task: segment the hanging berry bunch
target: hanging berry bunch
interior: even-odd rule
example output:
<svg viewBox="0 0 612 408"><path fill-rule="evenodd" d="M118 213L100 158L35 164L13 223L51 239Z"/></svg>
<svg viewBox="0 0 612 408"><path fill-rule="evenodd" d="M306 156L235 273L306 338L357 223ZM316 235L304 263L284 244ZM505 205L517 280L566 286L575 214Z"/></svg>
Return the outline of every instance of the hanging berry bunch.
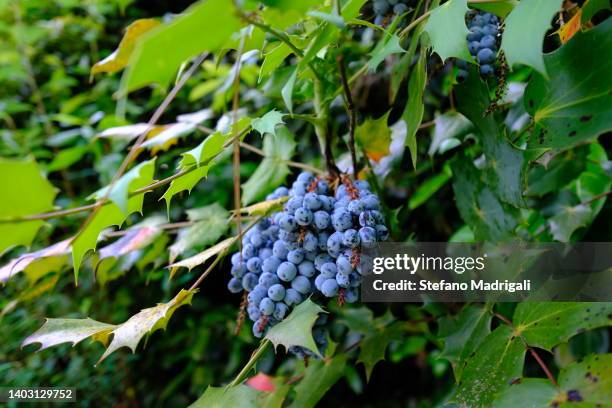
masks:
<svg viewBox="0 0 612 408"><path fill-rule="evenodd" d="M247 314L253 322L253 334L257 337L262 337L266 330L285 318L293 307L299 304L312 295L314 299L337 297L340 304L358 301L358 288L361 282L360 248L388 239L389 234L381 212L379 199L371 190L367 181L353 181L345 175L334 181L303 172L297 178L290 189L280 187L266 199L273 199L285 196L289 197L282 211L262 220L253 228L245 233L242 242L242 250L232 256L231 278L227 288L233 293L247 292ZM317 332L315 340L320 348L325 348L326 335L319 333L324 322L318 322L315 328ZM310 355L306 351L296 347L292 352L298 355Z"/></svg>
<svg viewBox="0 0 612 408"><path fill-rule="evenodd" d="M468 48L470 53L478 64L481 75L486 77L491 76L496 72L494 67L497 56L500 33L500 23L498 17L490 13L479 11L470 11L468 14L468 24L469 32L466 38L468 43ZM468 75L467 68L468 62L459 59L457 63L459 70L457 77L460 82L466 79Z"/></svg>

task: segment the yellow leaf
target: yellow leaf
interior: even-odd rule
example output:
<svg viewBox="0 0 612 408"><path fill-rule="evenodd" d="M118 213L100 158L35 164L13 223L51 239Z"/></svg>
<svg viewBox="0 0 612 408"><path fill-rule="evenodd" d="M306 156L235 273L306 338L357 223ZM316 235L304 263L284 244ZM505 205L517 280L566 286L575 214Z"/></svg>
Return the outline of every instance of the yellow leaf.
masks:
<svg viewBox="0 0 612 408"><path fill-rule="evenodd" d="M371 118L364 120L366 121L355 129L355 138L358 144L362 147L366 154L371 160L378 161L383 157L389 154L389 148L391 141L391 133L387 122L390 111L378 119Z"/></svg>
<svg viewBox="0 0 612 408"><path fill-rule="evenodd" d="M582 9L578 8L578 10L574 16L567 22L562 26L561 26L557 32L559 36L560 40L563 44L567 43L581 28L581 23Z"/></svg>
<svg viewBox="0 0 612 408"><path fill-rule="evenodd" d="M94 65L91 70L91 76L101 72L112 73L116 72L122 69L126 66L131 55L135 47L137 40L144 34L160 24L160 22L156 19L140 19L135 21L126 28L126 31L117 49L108 56Z"/></svg>

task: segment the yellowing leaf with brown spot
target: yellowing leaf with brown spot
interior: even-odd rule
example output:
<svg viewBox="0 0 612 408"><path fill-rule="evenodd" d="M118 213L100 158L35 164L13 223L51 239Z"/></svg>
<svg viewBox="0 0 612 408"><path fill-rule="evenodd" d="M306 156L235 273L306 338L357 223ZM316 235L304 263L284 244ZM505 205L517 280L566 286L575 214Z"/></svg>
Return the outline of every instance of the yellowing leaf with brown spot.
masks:
<svg viewBox="0 0 612 408"><path fill-rule="evenodd" d="M567 22L562 26L561 26L557 32L561 42L564 44L568 42L581 28L581 22L582 10L579 8L575 15Z"/></svg>
<svg viewBox="0 0 612 408"><path fill-rule="evenodd" d="M125 33L116 50L108 56L94 65L91 70L91 76L101 72L112 73L116 72L126 67L129 59L135 47L137 40L144 34L159 25L161 23L156 19L140 19L135 21L127 27Z"/></svg>
<svg viewBox="0 0 612 408"><path fill-rule="evenodd" d="M355 129L355 138L357 142L362 148L370 160L378 161L383 157L389 154L389 148L391 141L391 133L388 125L387 124L389 113L388 111L385 115L377 119L369 118Z"/></svg>

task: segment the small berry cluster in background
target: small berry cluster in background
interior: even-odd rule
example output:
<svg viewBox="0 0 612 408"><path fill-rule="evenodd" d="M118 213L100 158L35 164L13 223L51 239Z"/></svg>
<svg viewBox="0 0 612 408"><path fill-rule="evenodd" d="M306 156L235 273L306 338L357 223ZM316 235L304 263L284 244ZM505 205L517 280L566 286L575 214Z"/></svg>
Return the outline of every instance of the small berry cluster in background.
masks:
<svg viewBox="0 0 612 408"><path fill-rule="evenodd" d="M485 76L492 76L495 72L494 64L497 58L499 35L500 26L498 17L490 13L479 11L470 11L468 14L468 26L469 32L466 38L468 43L468 48L470 53L478 64L481 75ZM463 81L467 79L468 75L468 62L459 59L456 64L459 69L457 76L458 81Z"/></svg>

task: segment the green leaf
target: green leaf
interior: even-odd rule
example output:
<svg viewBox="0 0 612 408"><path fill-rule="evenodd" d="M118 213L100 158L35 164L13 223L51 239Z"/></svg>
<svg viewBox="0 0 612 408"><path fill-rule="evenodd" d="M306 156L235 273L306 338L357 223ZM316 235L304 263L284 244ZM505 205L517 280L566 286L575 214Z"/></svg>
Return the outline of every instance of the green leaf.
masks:
<svg viewBox="0 0 612 408"><path fill-rule="evenodd" d="M90 199L99 200L108 197L108 199L118 206L125 216L129 215L128 208L129 192L133 191L150 183L152 180L154 169L155 159L154 159L140 163L124 174L112 187L112 188L108 194L109 185L99 190L88 197ZM148 183L143 184L143 177L150 181Z"/></svg>
<svg viewBox="0 0 612 408"><path fill-rule="evenodd" d="M408 203L408 207L412 210L417 208L424 204L452 178L452 173L449 165L445 164L441 172L430 177L421 183L420 183L415 191L411 196Z"/></svg>
<svg viewBox="0 0 612 408"><path fill-rule="evenodd" d="M369 159L376 161L378 161L383 157L389 155L389 147L391 143L391 131L387 123L390 112L389 110L386 114L377 119L368 118L361 124L356 127L355 132L355 139L365 152Z"/></svg>
<svg viewBox="0 0 612 408"><path fill-rule="evenodd" d="M526 195L540 197L553 192L558 192L572 180L576 179L584 169L586 159L585 150L575 149L557 155L545 166L537 164L530 169L528 179L529 181Z"/></svg>
<svg viewBox="0 0 612 408"><path fill-rule="evenodd" d="M277 46L265 54L260 70L258 80L259 82L270 74L281 65L286 58L293 53L290 47L286 43L282 43Z"/></svg>
<svg viewBox="0 0 612 408"><path fill-rule="evenodd" d="M86 154L90 151L90 146L86 145L78 145L73 147L61 150L46 167L46 172L53 172L66 169L72 165L77 162Z"/></svg>
<svg viewBox="0 0 612 408"><path fill-rule="evenodd" d="M214 163L214 159L223 151L225 143L232 139L234 132L241 135L248 127L247 122L250 123L250 119L246 118L242 118L236 124L237 131L231 130L225 134L217 132L208 136L204 141L194 148L182 154L183 157L179 167L183 170L191 169L196 165L195 169L173 180L170 185L161 198L165 200L167 205L167 210L169 213L171 201L174 195L186 190L190 192L201 179L205 177Z"/></svg>
<svg viewBox="0 0 612 408"><path fill-rule="evenodd" d="M479 172L467 157L461 157L452 163L451 167L453 175L453 186L457 207L462 218L470 227L478 241L500 241L512 235L517 223L518 211L499 200L492 191L481 181Z"/></svg>
<svg viewBox="0 0 612 408"><path fill-rule="evenodd" d="M286 161L291 159L295 151L296 144L292 133L285 126L277 128L275 135L269 133L264 137L263 146L265 157L247 182L242 185L243 189L242 201L244 206L259 199L276 187L283 183L286 177L290 172L288 167Z"/></svg>
<svg viewBox="0 0 612 408"><path fill-rule="evenodd" d="M594 15L600 11L605 10L611 10L612 8L608 0L587 0L582 7L581 21L583 24L588 22L592 19Z"/></svg>
<svg viewBox="0 0 612 408"><path fill-rule="evenodd" d="M282 119L284 114L275 110L272 110L260 118L254 119L252 120L251 125L253 129L260 133L261 137L262 136L267 133L274 135L276 135L276 127L284 123Z"/></svg>
<svg viewBox="0 0 612 408"><path fill-rule="evenodd" d="M587 330L607 326L612 326L612 321L609 317L612 312L612 302L526 302L518 305L513 318L517 333L521 333L529 345L549 350L556 345L565 342L575 335Z"/></svg>
<svg viewBox="0 0 612 408"><path fill-rule="evenodd" d="M504 18L518 5L519 1L517 0L491 0L489 1L480 2L470 4L470 7L487 12L494 14L502 18Z"/></svg>
<svg viewBox="0 0 612 408"><path fill-rule="evenodd" d="M129 65L122 79L122 92L128 92L140 88L149 84L156 83L163 87L167 86L173 79L182 63L194 56L205 51L213 53L219 50L241 26L240 19L234 11L234 4L229 0L202 1L191 7L174 20L157 28L139 42L129 61Z"/></svg>
<svg viewBox="0 0 612 408"><path fill-rule="evenodd" d="M486 84L476 75L475 70L471 70L471 74L467 81L457 87L457 102L459 111L467 117L476 127L479 131L486 159L486 167L484 173L484 180L500 199L516 207L524 207L523 192L525 188L527 163L524 157L525 153L512 145L507 139L505 132L502 132L492 115L484 115L490 101Z"/></svg>
<svg viewBox="0 0 612 408"><path fill-rule="evenodd" d="M203 395L192 404L188 408L227 408L231 407L258 408L262 408L262 402L268 393L258 391L246 385L240 385L229 387L216 387L208 386Z"/></svg>
<svg viewBox="0 0 612 408"><path fill-rule="evenodd" d="M593 355L586 357L583 361L569 365L560 372L558 381L559 385L559 390L547 379L538 379L530 378L524 379L519 383L510 387L507 391L501 394L494 404L492 408L512 408L519 407L548 408L556 406L565 407L602 407L612 405L612 370L612 353L603 355Z"/></svg>
<svg viewBox="0 0 612 408"><path fill-rule="evenodd" d="M375 72L380 63L386 59L389 55L406 52L401 46L399 37L395 34L388 35L388 33L375 47L371 54L371 58L367 64L369 72Z"/></svg>
<svg viewBox="0 0 612 408"><path fill-rule="evenodd" d="M467 4L467 0L449 0L449 1L433 9L425 26L424 30L428 35L434 51L440 56L443 62L450 57L459 58L470 62L472 58L467 47L466 38L468 31L465 21L465 15L468 10Z"/></svg>
<svg viewBox="0 0 612 408"><path fill-rule="evenodd" d="M498 393L502 392L513 380L519 378L522 374L526 349L519 337L515 335L512 329L505 324L497 328L486 337L472 356L468 358L459 384L455 395L451 400L462 406L473 408L489 408Z"/></svg>
<svg viewBox="0 0 612 408"><path fill-rule="evenodd" d="M156 19L138 19L133 22L126 28L125 33L116 50L107 57L93 65L91 72L92 76L100 72L113 73L123 69L127 64L129 59L132 54L138 40L146 33L160 25L160 21Z"/></svg>
<svg viewBox="0 0 612 408"><path fill-rule="evenodd" d="M362 307L344 311L341 322L347 325L352 332L358 333L363 335L360 345L360 351L357 362L364 364L367 379L369 380L374 366L380 361L385 359L386 350L390 342L402 339L403 329L401 323L393 321L396 320L389 311L380 317L374 318L372 311L366 307Z"/></svg>
<svg viewBox="0 0 612 408"><path fill-rule="evenodd" d="M265 336L265 338L270 340L276 349L280 345L284 346L286 350L293 346L301 346L313 352L319 356L320 354L312 335L312 329L318 317L319 313L324 313L323 309L309 299L295 307L287 317L279 323L269 329Z"/></svg>
<svg viewBox="0 0 612 408"><path fill-rule="evenodd" d="M140 164L122 176L115 184L109 197L111 201L100 208L88 224L81 230L72 243L72 255L75 278L75 283L78 283L78 274L81 263L85 254L90 250L95 250L97 241L101 231L111 226L121 226L129 214L136 212L141 212L144 198L144 194L139 194L127 199L126 208L127 211L123 211L116 203L123 203L123 199L128 197L129 193L146 186L152 183L155 169L155 158L146 162ZM99 198L104 196L107 187L93 194L92 197Z"/></svg>
<svg viewBox="0 0 612 408"><path fill-rule="evenodd" d="M453 111L450 111L436 116L434 120L434 128L431 142L428 153L431 157L438 152L445 150L444 147L450 139L459 139L469 133L472 128L471 122L461 114Z"/></svg>
<svg viewBox="0 0 612 408"><path fill-rule="evenodd" d="M408 101L401 118L406 122L407 126L406 145L410 150L413 167L416 169L417 159L417 145L416 134L422 121L425 106L424 105L423 96L427 80L426 65L426 57L425 52L421 52L418 60L412 71L408 85Z"/></svg>
<svg viewBox="0 0 612 408"><path fill-rule="evenodd" d="M603 355L592 355L587 357L580 362L571 365L561 371L558 380L561 389L567 392L576 391L585 403L589 403L595 406L612 406L612 354L605 354Z"/></svg>
<svg viewBox="0 0 612 408"><path fill-rule="evenodd" d="M305 370L303 379L299 382L295 388L295 398L289 408L310 408L315 407L325 394L344 374L347 361L347 356L342 354L329 359L312 361Z"/></svg>
<svg viewBox="0 0 612 408"><path fill-rule="evenodd" d="M561 211L553 216L548 221L551 233L554 239L561 242L569 242L572 235L576 230L589 224L592 219L592 211L590 207L581 204L574 206L564 206Z"/></svg>
<svg viewBox="0 0 612 408"><path fill-rule="evenodd" d="M30 158L20 160L0 158L0 173L2 177L0 181L0 190L3 196L0 202L0 219L7 219L31 215L52 210L54 208L53 203L58 190L43 177L34 159ZM29 246L44 222L38 220L14 223L0 223L0 255L10 248L21 245Z"/></svg>
<svg viewBox="0 0 612 408"><path fill-rule="evenodd" d="M96 321L89 318L81 319L61 319L47 318L43 326L34 333L26 338L22 343L22 347L35 343L41 343L40 351L41 350L63 343L71 342L73 346L85 339L92 336L103 333L107 334L117 326Z"/></svg>
<svg viewBox="0 0 612 408"><path fill-rule="evenodd" d="M505 21L505 28L502 40L501 48L504 52L510 67L520 63L530 66L546 77L548 73L544 63L542 48L544 37L550 26L555 13L561 9L561 0L539 1L541 0L522 0L507 17Z"/></svg>
<svg viewBox="0 0 612 408"><path fill-rule="evenodd" d="M460 313L452 318L445 317L441 318L439 324L440 330L438 334L444 341L444 348L440 357L447 359L452 363L456 381L457 383L461 380L463 371L469 359L478 349L486 337L491 331L491 323L492 315L487 307L481 307L473 305L468 305L462 309Z"/></svg>
<svg viewBox="0 0 612 408"><path fill-rule="evenodd" d="M566 149L594 139L600 134L612 130L612 83L600 79L612 76L612 61L608 58L601 59L600 55L611 55L612 45L608 40L612 34L612 20L608 19L593 29L578 33L567 43L553 53L545 55L544 60L550 77L549 81L539 75L535 75L526 88L524 99L526 109L535 122L530 143L532 147Z"/></svg>
<svg viewBox="0 0 612 408"><path fill-rule="evenodd" d="M543 408L550 408L554 399L557 395L558 391L549 379L531 378L524 379L518 384L511 386L496 399L491 408L513 408L520 407Z"/></svg>
<svg viewBox="0 0 612 408"><path fill-rule="evenodd" d="M229 216L229 212L217 203L215 203L204 207L195 209L187 210L188 219L196 223L186 228L179 230L178 235L173 245L169 247L170 255L170 262L174 262L175 259L186 251L195 248L200 248L215 243L227 230L229 226L228 220Z"/></svg>
<svg viewBox="0 0 612 408"><path fill-rule="evenodd" d="M296 81L298 70L297 66L296 68L292 68L292 72L288 79L286 83L281 90L281 94L284 102L289 112L292 113L293 104L292 99L293 93L293 89Z"/></svg>

